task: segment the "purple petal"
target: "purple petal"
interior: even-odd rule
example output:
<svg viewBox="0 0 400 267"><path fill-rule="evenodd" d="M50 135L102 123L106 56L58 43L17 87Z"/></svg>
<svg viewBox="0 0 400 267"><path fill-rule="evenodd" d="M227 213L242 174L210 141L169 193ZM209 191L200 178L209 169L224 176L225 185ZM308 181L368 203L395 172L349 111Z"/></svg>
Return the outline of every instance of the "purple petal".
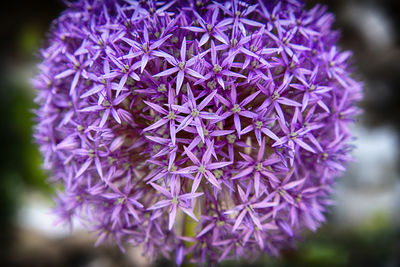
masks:
<svg viewBox="0 0 400 267"><path fill-rule="evenodd" d="M265 134L272 139L276 140L275 141L279 140L279 137L272 132L272 131L265 127L261 128L261 131Z"/></svg>
<svg viewBox="0 0 400 267"><path fill-rule="evenodd" d="M178 67L174 67L169 69L168 69L157 74L153 75L153 77L159 77L168 76L180 70L179 69Z"/></svg>
<svg viewBox="0 0 400 267"><path fill-rule="evenodd" d="M175 222L176 214L177 210L177 206L173 204L172 209L169 214L169 219L168 230L171 230Z"/></svg>
<svg viewBox="0 0 400 267"><path fill-rule="evenodd" d="M100 84L101 85L97 85L93 87L80 96L80 98L85 98L89 96L93 95L101 91L104 87L104 85Z"/></svg>
<svg viewBox="0 0 400 267"><path fill-rule="evenodd" d="M286 105L290 106L294 106L301 107L302 105L297 102L284 97L281 97L275 101L280 102L278 103Z"/></svg>
<svg viewBox="0 0 400 267"><path fill-rule="evenodd" d="M216 187L216 188L221 189L221 187L215 176L210 171L206 170L205 175L206 178L210 183Z"/></svg>
<svg viewBox="0 0 400 267"><path fill-rule="evenodd" d="M198 106L198 110L203 110L214 97L216 95L217 91L214 91L205 98L204 99Z"/></svg>
<svg viewBox="0 0 400 267"><path fill-rule="evenodd" d="M77 86L81 72L79 71L75 73L73 80L72 80L70 89L69 94L72 95L74 94L76 86Z"/></svg>
<svg viewBox="0 0 400 267"><path fill-rule="evenodd" d="M183 70L179 70L178 74L177 75L176 90L176 94L178 95L182 85L184 77L184 72Z"/></svg>
<svg viewBox="0 0 400 267"><path fill-rule="evenodd" d="M210 163L206 165L206 168L210 170L221 168L223 168L223 167L231 165L234 162L218 162L214 163Z"/></svg>
<svg viewBox="0 0 400 267"><path fill-rule="evenodd" d="M153 210L163 208L167 206L171 205L171 200L161 200L154 204L146 210Z"/></svg>
<svg viewBox="0 0 400 267"><path fill-rule="evenodd" d="M237 217L234 225L232 231L236 231L236 230L240 225L243 220L245 215L246 215L247 211L246 213L246 209L243 209Z"/></svg>
<svg viewBox="0 0 400 267"><path fill-rule="evenodd" d="M245 169L239 172L239 173L232 177L232 179L236 179L244 177L250 174L254 171L254 167L250 166L251 167L248 167Z"/></svg>
<svg viewBox="0 0 400 267"><path fill-rule="evenodd" d="M144 100L143 102L154 110L162 114L167 115L168 113L165 109L158 105L154 103L150 102Z"/></svg>
<svg viewBox="0 0 400 267"><path fill-rule="evenodd" d="M186 214L192 218L193 220L198 221L198 220L194 214L193 211L187 208L180 206L180 209Z"/></svg>
<svg viewBox="0 0 400 267"><path fill-rule="evenodd" d="M203 34L199 42L199 46L201 47L202 46L208 41L210 37L209 32L208 34L207 32Z"/></svg>
<svg viewBox="0 0 400 267"><path fill-rule="evenodd" d="M83 174L89 167L92 164L93 160L92 158L88 158L82 165L80 169L78 171L75 176L75 178L77 178Z"/></svg>
<svg viewBox="0 0 400 267"><path fill-rule="evenodd" d="M187 69L186 67L185 72L188 74L196 78L205 80L206 78L204 76L197 72L192 69L188 68Z"/></svg>
<svg viewBox="0 0 400 267"><path fill-rule="evenodd" d="M190 159L195 165L200 166L201 164L200 160L186 147L184 145L184 149L186 153Z"/></svg>
<svg viewBox="0 0 400 267"><path fill-rule="evenodd" d="M298 186L304 183L306 178L304 178L302 179L288 183L282 187L283 189L288 190Z"/></svg>
<svg viewBox="0 0 400 267"><path fill-rule="evenodd" d="M310 146L301 140L302 139L297 138L293 141L303 148L313 153L316 153L314 149Z"/></svg>
<svg viewBox="0 0 400 267"><path fill-rule="evenodd" d="M143 54L142 56L141 63L141 73L143 73L143 71L146 66L149 59L149 56L147 54Z"/></svg>
<svg viewBox="0 0 400 267"><path fill-rule="evenodd" d="M144 129L143 128L143 132L144 132L156 129L166 124L167 122L168 124L168 119L164 118L163 118L159 120L153 124L149 126Z"/></svg>
<svg viewBox="0 0 400 267"><path fill-rule="evenodd" d="M159 40L158 40L151 45L150 48L152 50L156 49L161 46L164 42L172 36L172 34L168 34L168 35Z"/></svg>
<svg viewBox="0 0 400 267"><path fill-rule="evenodd" d="M235 128L239 136L240 139L241 125L240 119L238 114L234 114L234 122Z"/></svg>
<svg viewBox="0 0 400 267"><path fill-rule="evenodd" d="M62 79L71 75L75 73L77 71L73 69L68 69L54 76L55 79Z"/></svg>
<svg viewBox="0 0 400 267"><path fill-rule="evenodd" d="M191 26L188 26L184 27L181 28L194 32L198 33L202 33L206 31L205 29L197 27Z"/></svg>
<svg viewBox="0 0 400 267"><path fill-rule="evenodd" d="M186 37L184 37L182 43L180 51L180 58L182 62L185 62L186 56Z"/></svg>

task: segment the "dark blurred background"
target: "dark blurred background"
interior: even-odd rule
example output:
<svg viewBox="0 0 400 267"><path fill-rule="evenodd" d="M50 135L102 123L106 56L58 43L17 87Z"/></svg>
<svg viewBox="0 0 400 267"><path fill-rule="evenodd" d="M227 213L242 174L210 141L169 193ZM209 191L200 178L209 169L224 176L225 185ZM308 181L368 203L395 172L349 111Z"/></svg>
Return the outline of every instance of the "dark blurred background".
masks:
<svg viewBox="0 0 400 267"><path fill-rule="evenodd" d="M335 197L337 205L330 210L327 223L315 233L307 235L296 250L285 251L281 259L263 258L253 264L232 262L225 263L224 266L374 266L396 267L400 265L400 160L399 155L400 109L400 0L327 0L321 1L309 0L306 4L311 7L318 3L325 4L336 16L335 29L341 29L342 37L340 44L342 48L353 50L357 74L365 83L365 97L361 105L364 112L353 131L357 136L355 143L357 149L353 152L358 161L351 164L345 176L339 180ZM1 121L0 140L4 153L0 153L0 266L83 266L91 267L132 266L150 266L138 250L133 248L123 255L117 248L103 247L94 248L92 236L78 225L71 234L63 225L53 226L53 218L49 211L52 207L52 189L45 181L46 174L40 168L41 158L32 140L32 113L34 92L28 80L35 75L36 51L43 44L46 32L52 20L58 16L64 7L60 0L34 1L6 1L0 9L0 106ZM172 265L165 260L155 263L159 266Z"/></svg>

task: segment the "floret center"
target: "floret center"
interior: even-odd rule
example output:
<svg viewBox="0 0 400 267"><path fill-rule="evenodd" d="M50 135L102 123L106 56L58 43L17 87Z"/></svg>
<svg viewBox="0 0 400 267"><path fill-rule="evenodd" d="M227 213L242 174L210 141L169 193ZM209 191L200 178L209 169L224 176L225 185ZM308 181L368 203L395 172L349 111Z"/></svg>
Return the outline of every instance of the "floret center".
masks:
<svg viewBox="0 0 400 267"><path fill-rule="evenodd" d="M170 111L167 117L169 120L175 120L176 118L176 114L172 111Z"/></svg>
<svg viewBox="0 0 400 267"><path fill-rule="evenodd" d="M206 170L206 169L204 165L202 165L198 168L198 172L202 174L204 174Z"/></svg>
<svg viewBox="0 0 400 267"><path fill-rule="evenodd" d="M230 40L231 46L236 47L237 43L238 45L238 40L235 38L233 38Z"/></svg>
<svg viewBox="0 0 400 267"><path fill-rule="evenodd" d="M217 84L215 81L209 81L207 84L208 87L212 90L214 90L216 88Z"/></svg>
<svg viewBox="0 0 400 267"><path fill-rule="evenodd" d="M88 155L90 158L94 158L95 156L95 151L93 149L89 149L88 151Z"/></svg>
<svg viewBox="0 0 400 267"><path fill-rule="evenodd" d="M145 43L142 45L142 49L147 53L149 49L149 47L147 43Z"/></svg>
<svg viewBox="0 0 400 267"><path fill-rule="evenodd" d="M258 47L254 45L251 45L250 47L250 51L255 52L258 50Z"/></svg>
<svg viewBox="0 0 400 267"><path fill-rule="evenodd" d="M228 143L233 144L234 144L235 140L236 140L236 136L232 134L231 134L227 136L227 139Z"/></svg>
<svg viewBox="0 0 400 267"><path fill-rule="evenodd" d="M275 90L272 96L272 99L275 100L279 98L280 96L280 94L276 91Z"/></svg>
<svg viewBox="0 0 400 267"><path fill-rule="evenodd" d="M220 227L224 226L225 224L225 222L220 220L219 219L216 223L217 226Z"/></svg>
<svg viewBox="0 0 400 267"><path fill-rule="evenodd" d="M166 85L165 84L161 84L157 87L157 91L160 92L166 92L167 90Z"/></svg>
<svg viewBox="0 0 400 267"><path fill-rule="evenodd" d="M255 170L258 171L262 171L263 169L263 164L261 163L257 163L256 167L255 165Z"/></svg>
<svg viewBox="0 0 400 267"><path fill-rule="evenodd" d="M185 62L180 62L179 61L178 66L181 70L184 70L185 66Z"/></svg>
<svg viewBox="0 0 400 267"><path fill-rule="evenodd" d="M102 102L102 106L106 108L111 107L111 103L107 100L105 100Z"/></svg>
<svg viewBox="0 0 400 267"><path fill-rule="evenodd" d="M217 179L222 177L223 175L223 171L219 169L216 169L216 171L215 169L213 173L214 175Z"/></svg>
<svg viewBox="0 0 400 267"><path fill-rule="evenodd" d="M173 172L177 171L177 168L175 164L173 163L171 166L170 170L168 171Z"/></svg>
<svg viewBox="0 0 400 267"><path fill-rule="evenodd" d="M199 116L199 111L197 109L193 109L191 113L191 116L194 118L198 116Z"/></svg>
<svg viewBox="0 0 400 267"><path fill-rule="evenodd" d="M171 200L171 202L173 205L177 205L178 203L178 198L177 197L173 197Z"/></svg>
<svg viewBox="0 0 400 267"><path fill-rule="evenodd" d="M237 104L235 104L231 110L233 113L237 113L241 112L241 107Z"/></svg>
<svg viewBox="0 0 400 267"><path fill-rule="evenodd" d="M213 72L216 73L218 73L222 71L222 67L218 64L215 64L213 68Z"/></svg>

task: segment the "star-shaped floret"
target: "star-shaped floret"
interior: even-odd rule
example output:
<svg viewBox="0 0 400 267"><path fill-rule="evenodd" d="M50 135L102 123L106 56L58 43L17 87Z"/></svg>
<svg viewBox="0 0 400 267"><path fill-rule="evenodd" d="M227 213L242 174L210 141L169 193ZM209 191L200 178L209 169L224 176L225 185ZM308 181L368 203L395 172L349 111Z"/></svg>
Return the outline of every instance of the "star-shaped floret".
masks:
<svg viewBox="0 0 400 267"><path fill-rule="evenodd" d="M157 129L168 123L169 123L169 132L172 142L174 146L176 142L176 133L177 131L175 125L175 121L178 119L182 120L183 118L182 116L178 115L179 111L178 109L173 107L175 101L175 97L173 93L173 91L170 87L168 95L168 104L167 105L169 109L167 110L157 104L146 101L144 101L144 103L155 111L163 115L165 115L164 116L153 124L143 129L143 132L145 132Z"/></svg>
<svg viewBox="0 0 400 267"><path fill-rule="evenodd" d="M121 58L125 59L140 58L140 70L142 74L148 62L153 57L153 51L157 49L165 43L173 34L169 34L156 41L152 42L150 41L149 36L148 29L147 31L148 26L144 24L143 29L143 39L140 44L139 42L123 36L122 40L129 44L132 47L130 52L126 55L122 56Z"/></svg>
<svg viewBox="0 0 400 267"><path fill-rule="evenodd" d="M236 72L230 70L230 66L232 65L232 61L235 55L235 52L230 56L226 57L221 63L217 55L218 49L224 47L222 46L216 47L213 40L211 42L211 47L209 50L211 54L211 64L207 62L208 67L209 71L204 75L206 81L210 79L218 81L217 82L224 90L226 86L225 83L225 77L237 78L241 78L245 79L246 76Z"/></svg>
<svg viewBox="0 0 400 267"><path fill-rule="evenodd" d="M215 143L211 143L211 145L207 148L200 161L185 145L184 148L185 152L194 165L195 166L190 166L179 170L174 173L181 174L189 174L196 173L193 183L192 187L191 192L195 192L199 186L203 176L217 189L221 189L220 184L217 179L214 175L212 171L232 164L232 162L218 162L212 163L211 160L212 151Z"/></svg>
<svg viewBox="0 0 400 267"><path fill-rule="evenodd" d="M225 32L228 28L228 25L232 22L228 19L224 19L218 22L218 15L220 11L218 7L215 7L212 11L212 15L209 21L207 21L200 16L195 10L193 13L197 19L197 21L200 27L192 26L187 26L183 28L196 33L203 33L203 34L199 41L199 46L201 47L209 41L210 37L212 37L224 44L229 44L229 39Z"/></svg>
<svg viewBox="0 0 400 267"><path fill-rule="evenodd" d="M197 105L196 100L190 87L189 82L187 85L188 102L182 105L172 105L172 107L176 109L181 113L188 114L185 118L181 120L180 124L175 132L178 132L184 129L190 125L196 127L199 136L204 144L204 124L202 121L203 119L208 120L216 120L220 118L218 115L209 112L203 111L209 104L214 98L217 92L215 91L208 95Z"/></svg>
<svg viewBox="0 0 400 267"><path fill-rule="evenodd" d="M153 54L159 57L165 58L173 67L152 76L156 77L160 77L167 76L173 74L177 72L176 81L176 94L178 95L182 86L184 80L185 74L187 74L195 78L205 80L205 77L203 75L191 68L196 64L199 59L198 55L187 60L186 57L187 50L186 49L187 44L186 41L186 37L184 37L181 46L179 59L177 59L171 55L166 53L162 51L154 51Z"/></svg>
<svg viewBox="0 0 400 267"><path fill-rule="evenodd" d="M260 91L255 92L244 99L239 103L238 102L237 92L236 87L233 87L230 92L230 96L229 100L224 98L217 94L217 98L226 106L228 110L219 116L223 119L233 116L234 118L234 122L235 128L240 139L241 131L242 127L241 126L240 116L252 119L257 117L257 113L247 110L245 106L251 102L259 95Z"/></svg>
<svg viewBox="0 0 400 267"><path fill-rule="evenodd" d="M249 198L250 191L248 187L245 193L239 184L237 187L240 199L242 204L236 206L230 210L225 212L225 214L231 214L239 212L239 213L236 217L235 222L233 226L233 231L236 231L241 225L246 216L247 215L252 223L260 229L264 228L263 227L257 213L255 209L265 209L277 206L278 202L274 201L270 201L273 197L269 196L260 201L259 199L254 196Z"/></svg>
<svg viewBox="0 0 400 267"><path fill-rule="evenodd" d="M281 160L278 156L274 154L270 156L266 159L264 159L265 150L266 146L265 142L265 138L263 138L262 143L259 148L257 156L255 160L247 154L240 153L241 157L245 160L241 165L242 167L240 172L235 175L232 179L239 179L251 175L254 180L254 190L256 197L260 197L260 191L267 187L265 186L270 186L274 184L279 183L279 179L274 173L271 166L277 163L281 162ZM267 182L266 184L261 178L264 177Z"/></svg>
<svg viewBox="0 0 400 267"><path fill-rule="evenodd" d="M153 204L148 210L154 210L163 209L170 206L169 213L169 220L168 229L171 230L175 222L176 215L178 208L190 217L196 221L198 220L193 212L194 199L198 197L203 195L203 193L196 193L194 192L181 194L181 185L179 176L175 181L175 185L171 185L172 189L170 191L159 185L155 183L150 183L156 190L164 196L165 198Z"/></svg>

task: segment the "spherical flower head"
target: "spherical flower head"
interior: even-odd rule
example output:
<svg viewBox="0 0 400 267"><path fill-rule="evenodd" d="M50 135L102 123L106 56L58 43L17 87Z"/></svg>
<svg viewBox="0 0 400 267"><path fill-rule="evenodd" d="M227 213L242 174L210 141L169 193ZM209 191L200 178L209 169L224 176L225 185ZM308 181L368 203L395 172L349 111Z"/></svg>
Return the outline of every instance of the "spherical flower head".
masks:
<svg viewBox="0 0 400 267"><path fill-rule="evenodd" d="M179 265L184 259L201 264L242 257L253 259L264 253L275 255L292 243L303 229L316 230L325 219L324 215L336 177L344 170L345 163L351 159L349 141L352 137L349 128L359 111L355 104L361 98L362 84L353 79L349 62L350 52L342 52L336 45L338 34L330 29L334 17L319 5L307 11L303 3L297 0L277 1L157 1L113 0L107 1L79 0L72 3L67 2L68 8L52 25L47 46L41 53L40 73L33 82L38 91L37 123L35 137L44 157L44 167L49 170L53 182L59 189L56 210L61 219L70 221L72 217L80 218L98 234L98 243L110 241L118 244L122 250L129 245L141 245L148 257L174 257Z"/></svg>

